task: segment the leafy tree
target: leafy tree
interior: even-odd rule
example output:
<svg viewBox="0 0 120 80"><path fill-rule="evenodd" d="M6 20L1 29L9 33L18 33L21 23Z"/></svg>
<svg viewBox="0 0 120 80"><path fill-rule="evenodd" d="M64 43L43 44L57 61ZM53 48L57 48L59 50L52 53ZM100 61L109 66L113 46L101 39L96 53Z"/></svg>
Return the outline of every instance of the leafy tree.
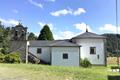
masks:
<svg viewBox="0 0 120 80"><path fill-rule="evenodd" d="M37 38L37 36L33 33L31 32L28 37L28 40L36 40Z"/></svg>
<svg viewBox="0 0 120 80"><path fill-rule="evenodd" d="M10 46L11 34L12 32L11 27L6 27L4 33L5 37L4 35L5 39L4 40L4 45L6 49L7 54L9 51Z"/></svg>
<svg viewBox="0 0 120 80"><path fill-rule="evenodd" d="M115 35L117 34L104 34L102 35L106 37L106 45L107 55L110 55L117 56L117 51L116 53L117 47L118 44L118 50L120 55L120 45L119 47L120 43L120 34Z"/></svg>
<svg viewBox="0 0 120 80"><path fill-rule="evenodd" d="M3 37L4 32L3 34L4 31L4 27L1 22L0 20L0 48L2 47Z"/></svg>
<svg viewBox="0 0 120 80"><path fill-rule="evenodd" d="M43 29L41 30L39 36L38 35L38 40L54 40L53 35L48 25L44 25Z"/></svg>
<svg viewBox="0 0 120 80"><path fill-rule="evenodd" d="M2 25L1 21L0 24L0 49L1 53L5 54L8 53L10 45L9 46L11 34L11 28L9 27L4 27L4 25Z"/></svg>

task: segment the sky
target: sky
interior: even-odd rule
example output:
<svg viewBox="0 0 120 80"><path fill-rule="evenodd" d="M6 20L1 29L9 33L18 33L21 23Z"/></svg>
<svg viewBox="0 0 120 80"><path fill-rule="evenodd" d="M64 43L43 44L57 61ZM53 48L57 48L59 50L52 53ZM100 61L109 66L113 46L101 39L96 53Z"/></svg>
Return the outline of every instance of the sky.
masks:
<svg viewBox="0 0 120 80"><path fill-rule="evenodd" d="M20 21L24 26L28 27L28 32L32 32L36 34L37 35L39 35L40 31L46 23L47 24L48 24L52 32L55 39L69 39L86 31L86 26L89 32L91 32L99 34L110 33L116 33L116 30L117 28L119 33L120 33L120 0L118 0L118 26L116 29L116 24L115 25L116 19L116 15L115 17L116 12L116 8L115 1L117 0L1 0L0 5L0 21L2 21L2 25L3 24L7 26L9 25L14 26L18 24Z"/></svg>

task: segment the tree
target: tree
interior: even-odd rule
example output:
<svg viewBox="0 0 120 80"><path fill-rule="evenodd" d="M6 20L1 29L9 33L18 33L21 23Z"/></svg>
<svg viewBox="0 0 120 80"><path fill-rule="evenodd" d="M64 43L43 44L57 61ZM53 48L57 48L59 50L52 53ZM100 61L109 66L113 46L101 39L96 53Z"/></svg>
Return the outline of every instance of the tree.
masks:
<svg viewBox="0 0 120 80"><path fill-rule="evenodd" d="M37 38L37 36L33 33L31 32L28 37L28 40L36 40Z"/></svg>
<svg viewBox="0 0 120 80"><path fill-rule="evenodd" d="M4 25L2 25L1 21L0 24L0 49L1 53L5 54L8 53L10 45L9 46L10 42L11 32L11 28L9 27L4 27Z"/></svg>
<svg viewBox="0 0 120 80"><path fill-rule="evenodd" d="M0 20L0 47L1 49L3 40L4 36L3 38L4 33L4 27L1 22Z"/></svg>
<svg viewBox="0 0 120 80"><path fill-rule="evenodd" d="M102 35L106 37L106 48L108 55L108 56L112 54L112 56L117 56L117 54L116 50L117 46L116 47L117 44L120 45L120 34L115 35L117 34L104 34ZM120 46L118 46L118 50L120 51ZM119 54L119 56L120 56L120 55Z"/></svg>
<svg viewBox="0 0 120 80"><path fill-rule="evenodd" d="M54 40L53 35L48 25L46 25L48 24L44 25L43 29L41 30L39 36L38 35L38 40Z"/></svg>

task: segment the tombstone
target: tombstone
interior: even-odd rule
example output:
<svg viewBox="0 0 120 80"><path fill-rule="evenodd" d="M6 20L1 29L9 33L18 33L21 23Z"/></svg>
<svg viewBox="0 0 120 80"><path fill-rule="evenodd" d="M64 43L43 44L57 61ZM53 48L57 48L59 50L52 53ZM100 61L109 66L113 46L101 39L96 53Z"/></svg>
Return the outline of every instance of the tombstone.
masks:
<svg viewBox="0 0 120 80"><path fill-rule="evenodd" d="M21 59L24 63L26 60L26 53L27 39L27 27L25 27L20 23L14 27L12 27L12 33L10 47L10 52L19 52L20 54Z"/></svg>

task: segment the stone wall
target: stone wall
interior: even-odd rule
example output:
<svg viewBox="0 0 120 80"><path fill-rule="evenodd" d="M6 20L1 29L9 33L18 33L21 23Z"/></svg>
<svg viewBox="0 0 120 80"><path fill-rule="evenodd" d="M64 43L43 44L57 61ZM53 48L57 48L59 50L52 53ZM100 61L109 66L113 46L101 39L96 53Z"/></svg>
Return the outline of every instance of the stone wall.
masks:
<svg viewBox="0 0 120 80"><path fill-rule="evenodd" d="M26 59L26 51L27 41L11 41L10 46L10 52L19 52L22 60L24 63Z"/></svg>

